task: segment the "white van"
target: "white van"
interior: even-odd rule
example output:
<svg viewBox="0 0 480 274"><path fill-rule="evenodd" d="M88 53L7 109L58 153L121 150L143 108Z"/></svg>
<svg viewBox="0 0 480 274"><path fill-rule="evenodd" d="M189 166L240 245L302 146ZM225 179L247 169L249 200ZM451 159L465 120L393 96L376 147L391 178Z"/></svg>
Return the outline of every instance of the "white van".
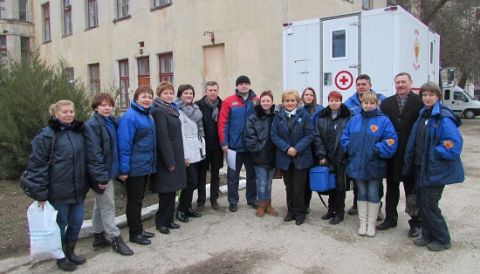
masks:
<svg viewBox="0 0 480 274"><path fill-rule="evenodd" d="M476 100L469 94L459 87L455 85L456 86L445 86L441 89L443 89L443 104L459 115L463 115L463 117L468 119L472 119L480 115L480 101Z"/></svg>

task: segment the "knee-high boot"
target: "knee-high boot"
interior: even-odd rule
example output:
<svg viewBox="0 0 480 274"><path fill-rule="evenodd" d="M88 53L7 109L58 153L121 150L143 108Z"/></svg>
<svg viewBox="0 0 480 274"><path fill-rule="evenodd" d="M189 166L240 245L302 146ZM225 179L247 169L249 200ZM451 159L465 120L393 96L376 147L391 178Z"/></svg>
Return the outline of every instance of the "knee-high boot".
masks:
<svg viewBox="0 0 480 274"><path fill-rule="evenodd" d="M367 231L367 202L365 201L358 201L357 199L357 207L359 219L359 225L358 234L362 236L366 235Z"/></svg>
<svg viewBox="0 0 480 274"><path fill-rule="evenodd" d="M68 259L69 260L77 265L80 265L85 263L86 261L85 257L78 255L76 255L74 251L76 246L77 240L73 240L65 239L64 249L65 255Z"/></svg>
<svg viewBox="0 0 480 274"><path fill-rule="evenodd" d="M368 206L367 213L368 211L367 231L367 236L374 237L376 232L376 223L378 215L380 204L381 203L374 203L368 202Z"/></svg>

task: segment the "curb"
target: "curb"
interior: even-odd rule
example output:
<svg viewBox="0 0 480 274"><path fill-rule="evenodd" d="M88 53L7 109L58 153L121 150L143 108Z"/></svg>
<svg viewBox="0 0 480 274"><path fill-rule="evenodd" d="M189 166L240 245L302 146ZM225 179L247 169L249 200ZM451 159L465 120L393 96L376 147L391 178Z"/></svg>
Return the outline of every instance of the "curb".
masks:
<svg viewBox="0 0 480 274"><path fill-rule="evenodd" d="M92 229L92 220L85 220L82 225L79 235L79 238L85 238L90 236L93 234ZM147 207L142 208L141 215L141 219L144 220L152 217L156 212L158 208L158 203L157 203ZM115 220L116 226L120 228L126 226L127 222L126 215L124 214L116 217ZM229 191L227 185L223 185L219 187L219 191L221 194L225 194ZM246 188L246 179L239 179L239 190ZM206 198L208 199L210 196L210 184L206 184ZM197 190L195 190L193 194L192 203L197 201ZM243 169L240 173L240 177L246 178L245 172ZM226 170L220 170L220 174L226 174Z"/></svg>

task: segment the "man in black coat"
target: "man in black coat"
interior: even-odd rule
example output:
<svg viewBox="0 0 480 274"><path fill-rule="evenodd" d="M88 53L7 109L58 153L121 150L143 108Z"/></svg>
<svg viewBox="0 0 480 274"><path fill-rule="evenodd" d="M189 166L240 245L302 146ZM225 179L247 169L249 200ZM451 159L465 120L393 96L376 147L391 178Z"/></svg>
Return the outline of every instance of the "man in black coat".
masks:
<svg viewBox="0 0 480 274"><path fill-rule="evenodd" d="M400 192L399 187L402 180L407 201L407 205L415 204L415 191L414 178L402 176L402 170L404 159L404 154L407 143L413 124L418 119L419 112L423 105L420 97L411 91L412 87L412 80L410 75L405 72L401 72L394 77L396 94L383 100L381 106L381 111L389 117L395 129L398 136L398 148L393 158L388 161L388 167L386 201L386 217L383 223L377 226L377 230L385 230L392 227L396 227L398 218L397 207L399 200ZM419 235L420 231L420 218L414 210L407 213L412 217L409 221L410 229L408 233L409 237L415 237ZM411 206L406 207L411 209Z"/></svg>
<svg viewBox="0 0 480 274"><path fill-rule="evenodd" d="M206 151L206 158L200 162L198 173L198 184L197 189L198 193L197 206L197 210L203 210L206 199L206 177L207 171L210 167L210 199L211 205L214 210L220 209L220 206L217 201L219 194L219 186L220 180L219 175L219 171L223 166L223 152L221 148L218 133L218 117L222 103L222 100L218 97L219 89L218 83L214 81L208 81L205 86L205 96L201 99L195 102L199 107L203 115L203 125L205 133Z"/></svg>

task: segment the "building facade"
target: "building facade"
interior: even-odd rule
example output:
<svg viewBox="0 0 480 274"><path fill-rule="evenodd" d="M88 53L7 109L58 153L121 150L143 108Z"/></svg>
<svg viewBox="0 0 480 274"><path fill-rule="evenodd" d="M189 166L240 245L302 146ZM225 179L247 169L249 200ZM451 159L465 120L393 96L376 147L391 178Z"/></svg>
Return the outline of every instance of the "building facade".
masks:
<svg viewBox="0 0 480 274"><path fill-rule="evenodd" d="M141 85L151 85L154 89L162 79L172 81L176 86L190 82L197 90L197 100L202 93L204 82L215 79L220 84L221 98L234 92L236 76L248 75L252 82L252 88L258 92L268 89L272 90L279 102L282 86L282 25L291 21L356 12L366 9L384 7L387 1L375 0L305 0L301 1L287 0L140 0L36 0L34 4L36 44L40 50L40 54L50 65L62 58L70 65L71 77L85 82L92 95L100 91L119 91L121 107L127 107L134 90Z"/></svg>
<svg viewBox="0 0 480 274"><path fill-rule="evenodd" d="M0 0L0 66L5 66L9 61L24 62L28 62L30 50L34 40L34 28L31 1L25 0Z"/></svg>

